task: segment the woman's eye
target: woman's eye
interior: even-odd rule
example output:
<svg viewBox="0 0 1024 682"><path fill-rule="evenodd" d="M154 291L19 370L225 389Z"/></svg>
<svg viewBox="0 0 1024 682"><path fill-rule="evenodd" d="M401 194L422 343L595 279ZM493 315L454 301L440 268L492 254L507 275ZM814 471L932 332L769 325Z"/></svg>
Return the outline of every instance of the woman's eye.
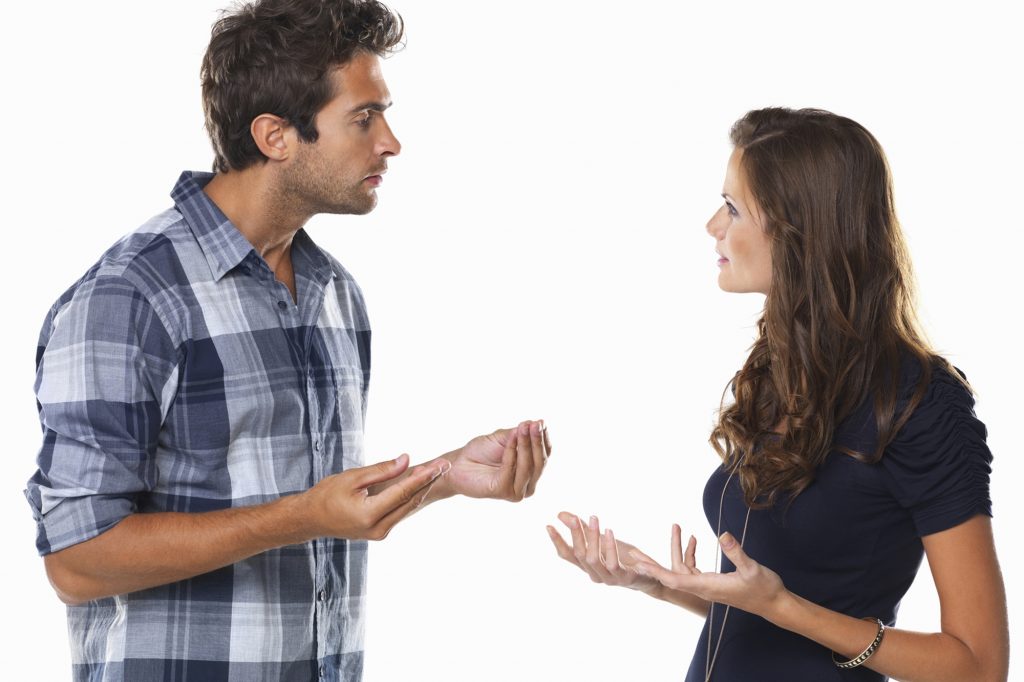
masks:
<svg viewBox="0 0 1024 682"><path fill-rule="evenodd" d="M737 216L738 212L735 208L730 202L726 202L726 205L728 209L729 214L732 216Z"/></svg>

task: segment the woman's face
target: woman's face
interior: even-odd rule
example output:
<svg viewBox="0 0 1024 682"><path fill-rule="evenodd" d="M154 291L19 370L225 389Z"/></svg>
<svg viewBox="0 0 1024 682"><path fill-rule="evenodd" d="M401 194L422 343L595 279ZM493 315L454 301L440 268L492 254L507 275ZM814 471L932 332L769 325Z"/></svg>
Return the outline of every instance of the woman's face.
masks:
<svg viewBox="0 0 1024 682"><path fill-rule="evenodd" d="M706 227L708 232L716 241L716 251L720 257L718 263L720 269L718 282L721 289L728 292L740 293L757 292L767 295L771 280L771 256L770 241L763 229L760 210L749 191L740 165L741 149L736 148L729 159L723 192L724 204L709 220Z"/></svg>

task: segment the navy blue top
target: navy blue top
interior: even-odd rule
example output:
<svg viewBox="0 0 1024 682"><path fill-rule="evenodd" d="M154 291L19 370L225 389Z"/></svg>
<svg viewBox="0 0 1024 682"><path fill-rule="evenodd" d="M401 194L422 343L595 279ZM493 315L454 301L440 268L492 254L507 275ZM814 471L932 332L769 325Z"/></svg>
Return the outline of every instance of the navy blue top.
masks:
<svg viewBox="0 0 1024 682"><path fill-rule="evenodd" d="M821 466L813 483L787 507L751 511L744 549L750 557L779 574L786 588L811 602L854 617L876 617L894 626L899 603L914 579L924 554L921 537L957 526L979 513L992 516L988 485L992 457L985 441L986 429L973 412L974 401L968 390L946 371L935 368L925 396L877 464L865 464L834 450ZM884 681L887 677L863 667L843 671L836 667L827 648L734 607L730 611L710 680L721 682L755 681L773 682ZM870 454L878 438L871 399L836 427L834 443ZM740 539L747 510L737 476L733 476L725 493L720 529ZM713 531L718 529L719 503L728 474L721 466L709 477L702 502ZM709 629L706 621L685 681L704 682ZM901 410L915 387L920 367L905 370L897 410ZM713 654L723 620L724 606L714 605L710 649ZM736 567L722 554L722 572L732 572Z"/></svg>

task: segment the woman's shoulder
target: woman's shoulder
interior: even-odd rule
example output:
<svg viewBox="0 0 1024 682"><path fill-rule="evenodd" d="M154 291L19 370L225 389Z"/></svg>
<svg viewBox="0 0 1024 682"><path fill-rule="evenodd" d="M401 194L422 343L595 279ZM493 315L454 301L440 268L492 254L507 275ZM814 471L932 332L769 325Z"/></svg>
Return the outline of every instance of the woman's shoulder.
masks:
<svg viewBox="0 0 1024 682"><path fill-rule="evenodd" d="M988 489L992 457L986 442L987 429L974 412L974 396L963 372L943 360L935 360L927 367L912 362L905 370L897 406L896 418L900 419L907 408L911 411L884 451L880 464L887 473L890 486L900 503L911 511L920 535L924 535L949 528L977 513L992 514ZM915 404L911 400L923 383L920 401ZM929 373L925 382L924 372Z"/></svg>
<svg viewBox="0 0 1024 682"><path fill-rule="evenodd" d="M931 431L941 424L981 427L981 437L985 437L984 427L974 414L975 399L973 391L964 372L941 358L931 358L926 364L915 358L905 358L901 366L901 373L897 394L895 419L902 419L906 410L910 411L893 441L907 443L916 439L924 431ZM976 423L966 424L962 418L969 416ZM914 399L920 394L919 401Z"/></svg>

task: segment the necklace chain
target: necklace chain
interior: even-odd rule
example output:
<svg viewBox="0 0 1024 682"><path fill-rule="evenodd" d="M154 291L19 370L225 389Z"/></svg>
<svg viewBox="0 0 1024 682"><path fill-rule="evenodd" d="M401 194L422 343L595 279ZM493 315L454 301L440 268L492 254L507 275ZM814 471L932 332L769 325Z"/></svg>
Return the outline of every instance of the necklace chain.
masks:
<svg viewBox="0 0 1024 682"><path fill-rule="evenodd" d="M706 652L705 682L710 682L711 676L723 638L726 624L731 607L726 605L713 655L711 649L711 642L714 619L714 601L709 605L708 626L708 644ZM718 513L718 522L716 532L716 538L721 538L722 517L725 493L738 466L731 469L722 490ZM751 511L748 505L740 541L741 549L744 543ZM715 573L719 573L720 565L721 548L715 553Z"/></svg>

